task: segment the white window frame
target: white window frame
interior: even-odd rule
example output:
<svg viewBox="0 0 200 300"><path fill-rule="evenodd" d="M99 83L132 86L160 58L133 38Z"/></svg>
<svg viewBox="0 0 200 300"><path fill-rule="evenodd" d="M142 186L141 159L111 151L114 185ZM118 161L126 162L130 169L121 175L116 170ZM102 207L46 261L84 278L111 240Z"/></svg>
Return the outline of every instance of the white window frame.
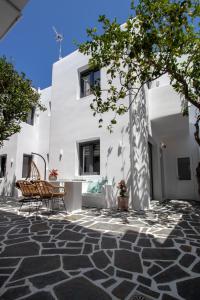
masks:
<svg viewBox="0 0 200 300"><path fill-rule="evenodd" d="M99 137L95 137L95 138L80 140L76 142L77 156L77 160L76 158L77 164L76 172L79 177L88 177L88 178L92 176L93 177L99 177L101 173L101 142ZM96 141L98 141L100 146L100 163L99 172L89 173L85 173L81 174L80 169L80 148L81 144L91 144L95 142Z"/></svg>

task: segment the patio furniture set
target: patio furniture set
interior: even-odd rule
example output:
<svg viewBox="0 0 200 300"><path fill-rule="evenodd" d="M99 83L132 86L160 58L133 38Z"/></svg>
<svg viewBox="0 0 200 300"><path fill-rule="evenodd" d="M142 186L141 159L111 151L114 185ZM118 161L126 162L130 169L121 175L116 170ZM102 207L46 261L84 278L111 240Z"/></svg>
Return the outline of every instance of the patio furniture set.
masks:
<svg viewBox="0 0 200 300"><path fill-rule="evenodd" d="M55 186L48 182L44 180L30 181L24 180L20 180L16 182L16 186L21 192L23 197L19 201L21 205L20 208L21 211L22 206L27 203L32 204L36 204L35 206L37 212L41 206L42 207L43 203L45 203L46 207L52 211L55 206L55 202L57 202L61 201L66 211L66 208L64 200L65 192L65 188L61 186Z"/></svg>
<svg viewBox="0 0 200 300"><path fill-rule="evenodd" d="M106 180L93 181L89 180L89 181L77 179L70 180L64 179L60 179L58 180L54 180L50 182L43 180L20 180L16 182L17 188L21 191L23 198L18 201L22 204L20 208L26 203L35 204L37 211L45 204L48 209L52 211L62 202L64 209L69 213L76 213L81 211L83 206L84 207L107 208L116 207L116 196L113 192L112 184L108 184ZM123 210L128 210L128 196L120 194L120 198L125 198L126 202L125 206L118 200L118 209Z"/></svg>

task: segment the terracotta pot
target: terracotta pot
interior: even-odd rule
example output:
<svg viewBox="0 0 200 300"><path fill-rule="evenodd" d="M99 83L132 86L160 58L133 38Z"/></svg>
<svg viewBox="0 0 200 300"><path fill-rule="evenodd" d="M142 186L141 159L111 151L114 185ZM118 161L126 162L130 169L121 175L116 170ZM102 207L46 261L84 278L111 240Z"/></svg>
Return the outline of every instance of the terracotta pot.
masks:
<svg viewBox="0 0 200 300"><path fill-rule="evenodd" d="M118 209L126 211L128 211L128 207L129 197L127 196L121 197L123 196L119 196L117 197L118 201Z"/></svg>
<svg viewBox="0 0 200 300"><path fill-rule="evenodd" d="M49 175L49 180L52 181L57 180L57 176L53 176Z"/></svg>

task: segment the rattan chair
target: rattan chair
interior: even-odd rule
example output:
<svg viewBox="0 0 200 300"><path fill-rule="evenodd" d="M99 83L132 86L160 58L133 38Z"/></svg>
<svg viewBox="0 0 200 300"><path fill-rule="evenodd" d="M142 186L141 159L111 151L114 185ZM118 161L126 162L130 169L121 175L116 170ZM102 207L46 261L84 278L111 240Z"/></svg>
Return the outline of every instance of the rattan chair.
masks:
<svg viewBox="0 0 200 300"><path fill-rule="evenodd" d="M64 189L64 187L56 186L55 186L44 180L38 180L40 181L35 181L34 183L37 188L38 191L41 198L45 203L48 206L47 204L50 204L52 210L53 210L54 202L57 201L62 201L63 205L66 211L65 201L64 203L64 201L65 191L61 192L60 193L60 189Z"/></svg>
<svg viewBox="0 0 200 300"><path fill-rule="evenodd" d="M21 205L19 210L21 210L22 206L26 203L32 204L34 203L38 204L36 207L37 211L42 203L41 199L40 194L37 189L37 186L33 183L30 182L26 180L20 180L16 182L16 187L21 191L23 198L18 200Z"/></svg>

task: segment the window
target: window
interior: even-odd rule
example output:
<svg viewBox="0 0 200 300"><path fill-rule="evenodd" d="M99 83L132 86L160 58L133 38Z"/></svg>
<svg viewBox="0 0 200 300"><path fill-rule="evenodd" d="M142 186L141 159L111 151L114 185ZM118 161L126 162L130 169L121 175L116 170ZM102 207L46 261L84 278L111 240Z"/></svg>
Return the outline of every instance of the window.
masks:
<svg viewBox="0 0 200 300"><path fill-rule="evenodd" d="M179 158L177 159L178 167L178 176L179 180L191 180L191 176L190 163L190 158L188 157L182 157L184 158Z"/></svg>
<svg viewBox="0 0 200 300"><path fill-rule="evenodd" d="M100 84L100 70L90 71L89 72L88 70L81 73L80 74L80 97L84 97L92 94L92 87L101 85Z"/></svg>
<svg viewBox="0 0 200 300"><path fill-rule="evenodd" d="M0 178L1 178L5 177L6 173L6 169L7 155L0 155Z"/></svg>
<svg viewBox="0 0 200 300"><path fill-rule="evenodd" d="M80 143L79 146L79 160L80 166L79 164L80 175L99 175L100 173L100 141L98 140L94 141L92 141L84 143Z"/></svg>
<svg viewBox="0 0 200 300"><path fill-rule="evenodd" d="M31 165L32 157L33 156L24 154L23 157L23 161L22 174L22 178L27 178L29 176L30 170Z"/></svg>
<svg viewBox="0 0 200 300"><path fill-rule="evenodd" d="M35 112L35 108L32 108L27 117L26 122L26 123L30 125L34 125L34 120Z"/></svg>

